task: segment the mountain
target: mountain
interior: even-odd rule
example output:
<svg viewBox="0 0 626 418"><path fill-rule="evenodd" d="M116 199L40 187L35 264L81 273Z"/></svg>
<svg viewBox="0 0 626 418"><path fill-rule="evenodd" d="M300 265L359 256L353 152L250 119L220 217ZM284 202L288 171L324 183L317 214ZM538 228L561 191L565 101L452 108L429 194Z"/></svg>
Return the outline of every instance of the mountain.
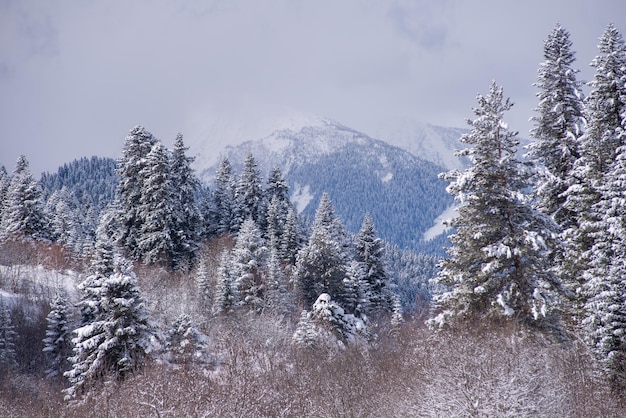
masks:
<svg viewBox="0 0 626 418"><path fill-rule="evenodd" d="M282 170L290 186L292 199L299 211L312 219L322 193L328 192L335 208L348 230L355 232L359 229L365 213L369 212L375 222L379 236L402 247L417 249L424 246L423 236L434 224L435 219L452 205L452 199L445 191L446 183L437 177L445 168L408 152L328 119L321 118L306 126L292 129L280 129L261 139L226 148L223 154L228 157L236 172L240 172L243 161L249 152L254 155L265 179L270 169L276 166ZM202 179L211 182L217 170L217 164L198 171ZM431 243L440 249L440 241Z"/></svg>

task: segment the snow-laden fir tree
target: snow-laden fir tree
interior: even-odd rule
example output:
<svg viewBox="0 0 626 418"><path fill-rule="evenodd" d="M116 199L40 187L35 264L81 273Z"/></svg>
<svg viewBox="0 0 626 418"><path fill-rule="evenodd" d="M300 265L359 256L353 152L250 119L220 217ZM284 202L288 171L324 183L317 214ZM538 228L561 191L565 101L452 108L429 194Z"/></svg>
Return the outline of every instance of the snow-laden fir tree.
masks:
<svg viewBox="0 0 626 418"><path fill-rule="evenodd" d="M215 297L212 310L214 314L223 314L232 311L236 306L239 300L236 285L231 274L230 259L229 251L223 251L220 257L217 279L215 289Z"/></svg>
<svg viewBox="0 0 626 418"><path fill-rule="evenodd" d="M173 247L172 260L174 268L189 269L194 262L197 250L200 244L201 216L196 201L196 195L199 188L199 183L191 166L195 158L186 156L187 148L184 144L182 135L178 134L175 140L170 163L170 170L172 179L173 199Z"/></svg>
<svg viewBox="0 0 626 418"><path fill-rule="evenodd" d="M303 303L308 306L314 303L320 294L327 293L341 304L347 301L345 297L344 280L347 276L348 255L345 249L346 235L343 226L340 221L335 215L333 207L328 195L324 194L317 209L311 234L308 243L298 252L297 257L294 276L295 286Z"/></svg>
<svg viewBox="0 0 626 418"><path fill-rule="evenodd" d="M216 174L215 185L211 195L211 201L207 218L208 227L207 228L210 234L219 235L235 232L235 191L236 183L231 164L228 158L224 157L221 161Z"/></svg>
<svg viewBox="0 0 626 418"><path fill-rule="evenodd" d="M251 218L247 218L242 224L236 239L236 242L230 258L230 273L240 299L239 302L243 305L255 310L262 310L264 301L263 301L266 288L265 278L263 272L264 267L267 261L268 251L259 229L255 222Z"/></svg>
<svg viewBox="0 0 626 418"><path fill-rule="evenodd" d="M69 363L67 359L71 353L71 331L70 327L71 311L70 305L68 299L59 293L52 301L50 305L51 310L47 316L47 325L46 336L43 341L44 345L43 351L47 359L46 378L52 378L62 376L64 372L68 370Z"/></svg>
<svg viewBox="0 0 626 418"><path fill-rule="evenodd" d="M538 325L555 325L553 310L557 307L555 293L560 287L558 280L551 272L546 256L550 249L552 225L549 218L533 209L523 192L530 184L523 164L514 157L518 146L517 133L509 131L502 117L512 106L509 100L503 100L503 90L493 81L488 96L478 95L478 107L474 109L476 119L468 122L472 127L471 132L462 136L461 141L471 146L456 153L470 159L473 165L461 172L456 170L441 175L450 183L447 189L460 204L458 216L447 223L457 231L450 236L451 246L448 250L448 257L442 261L437 281L449 290L435 297L435 304L440 313L429 322L434 326L469 318L513 318L523 323Z"/></svg>
<svg viewBox="0 0 626 418"><path fill-rule="evenodd" d="M190 368L198 367L198 365L205 365L212 364L214 360L209 351L209 341L206 335L199 331L188 314L182 313L174 322L166 334L165 350L167 359L169 363L179 365L184 365Z"/></svg>
<svg viewBox="0 0 626 418"><path fill-rule="evenodd" d="M12 324L11 315L9 308L3 297L0 295L0 370L8 370L17 368L17 355L15 346L17 335Z"/></svg>
<svg viewBox="0 0 626 418"><path fill-rule="evenodd" d="M244 162L243 168L235 189L235 223L237 232L241 225L246 219L250 218L258 225L262 215L262 202L263 196L262 181L257 162L253 155L249 153Z"/></svg>
<svg viewBox="0 0 626 418"><path fill-rule="evenodd" d="M137 241L140 237L140 230L143 224L138 212L141 198L144 193L144 183L140 174L145 168L148 162L146 158L156 141L152 134L140 126L135 126L126 137L121 156L117 163L117 173L119 177L119 182L117 192L117 199L121 217L119 238L121 246L125 249L130 257L136 259L140 258Z"/></svg>
<svg viewBox="0 0 626 418"><path fill-rule="evenodd" d="M67 400L80 395L93 385L106 378L122 379L143 365L155 347L155 327L151 322L133 272L117 272L108 277L98 277L89 279L85 286L91 288L88 297L95 295L99 296L93 310L93 317L74 331L73 346L73 356L70 357L71 369L64 373L71 385L65 392Z"/></svg>
<svg viewBox="0 0 626 418"><path fill-rule="evenodd" d="M288 209L286 221L283 230L283 234L281 238L280 249L279 253L282 260L293 266L296 261L296 256L300 248L300 236L298 230L298 218L295 209L292 207Z"/></svg>
<svg viewBox="0 0 626 418"><path fill-rule="evenodd" d="M283 234L288 212L291 205L289 198L289 188L287 183L283 176L282 172L277 166L270 172L267 183L267 187L264 193L262 201L260 227L268 241L274 242L276 246L280 245L280 241Z"/></svg>
<svg viewBox="0 0 626 418"><path fill-rule="evenodd" d="M301 347L335 349L343 349L348 345L364 345L371 337L364 322L360 319L351 314L346 313L342 307L331 299L330 295L323 293L317 299L313 305L311 311L303 311L299 322L292 338L293 344Z"/></svg>
<svg viewBox="0 0 626 418"><path fill-rule="evenodd" d="M390 281L384 263L384 247L381 239L376 236L376 232L373 221L370 216L366 214L362 225L356 237L355 248L355 261L360 264L364 274L360 281L360 287L359 291L362 307L361 312L366 313L376 310L391 312L393 307L393 295L390 286Z"/></svg>
<svg viewBox="0 0 626 418"><path fill-rule="evenodd" d="M146 157L145 165L139 173L139 177L144 182L136 211L136 218L141 225L136 238L137 254L144 263L172 266L175 243L174 241L175 227L174 189L172 184L170 166L167 151L158 141Z"/></svg>
<svg viewBox="0 0 626 418"><path fill-rule="evenodd" d="M576 215L576 224L565 230L564 234L566 242L565 255L562 267L565 276L574 279L571 285L578 295L573 312L576 320L580 319L582 308L588 295L583 292L584 283L594 276L605 275L608 268L608 256L596 261L598 252L592 249L598 241L597 234L604 230L603 219L605 215L606 204L599 203L607 193L602 191L616 159L619 147L625 145L623 133L626 117L626 47L620 33L610 23L600 39L599 53L591 64L596 68L593 80L587 84L592 88L585 102L585 111L587 122L586 131L580 140L580 156L574 164L566 196L566 208ZM594 263L593 271L590 271L592 259ZM620 187L617 183L608 187Z"/></svg>
<svg viewBox="0 0 626 418"><path fill-rule="evenodd" d="M208 311L210 308L212 301L212 284L211 277L208 270L207 265L203 260L200 260L198 264L195 276L196 278L196 283L198 287L199 295L199 302L204 309Z"/></svg>
<svg viewBox="0 0 626 418"><path fill-rule="evenodd" d="M2 213L5 202L6 196L10 181L10 178L6 169L4 166L0 166L0 223L1 225Z"/></svg>
<svg viewBox="0 0 626 418"><path fill-rule="evenodd" d="M2 219L0 225L0 237L19 239L25 238L32 239L48 239L48 223L45 216L44 203L39 185L32 177L26 157L21 155L18 159L7 190L2 212Z"/></svg>
<svg viewBox="0 0 626 418"><path fill-rule="evenodd" d="M617 149L617 156L605 178L605 182L599 187L600 199L593 207L599 219L592 227L594 242L584 258L589 259L589 267L584 273L582 292L585 301L583 323L585 337L605 373L615 390L623 390L626 386L626 331L626 267L626 144ZM622 130L620 134L622 143L626 138L626 130Z"/></svg>
<svg viewBox="0 0 626 418"><path fill-rule="evenodd" d="M281 261L278 252L275 248L271 248L269 254L269 259L267 263L267 267L266 278L267 288L265 296L265 308L273 312L281 314L289 314L293 309L293 304L287 286L287 280L285 275L281 266Z"/></svg>
<svg viewBox="0 0 626 418"><path fill-rule="evenodd" d="M564 207L565 198L564 194L574 163L579 157L579 139L583 132L584 126L582 83L576 79L577 70L572 68L575 58L569 32L558 23L549 35L544 44L544 55L545 61L541 63L538 72L538 79L535 85L539 90L537 94L539 105L535 110L538 114L531 119L535 123L530 135L535 140L529 146L528 157L538 164L539 171L535 179L539 210L553 217L557 225L563 229L575 224L574 214Z"/></svg>

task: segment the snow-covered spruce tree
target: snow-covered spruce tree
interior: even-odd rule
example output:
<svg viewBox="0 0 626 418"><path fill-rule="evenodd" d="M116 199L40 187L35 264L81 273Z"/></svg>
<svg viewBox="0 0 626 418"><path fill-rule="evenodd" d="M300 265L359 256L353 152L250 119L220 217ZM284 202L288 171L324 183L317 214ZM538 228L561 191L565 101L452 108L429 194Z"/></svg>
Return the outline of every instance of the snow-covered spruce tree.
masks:
<svg viewBox="0 0 626 418"><path fill-rule="evenodd" d="M281 261L278 252L275 248L271 248L267 265L266 280L267 286L264 305L269 310L281 314L289 314L293 309L293 304L291 301L291 296L288 292L286 278L281 265Z"/></svg>
<svg viewBox="0 0 626 418"><path fill-rule="evenodd" d="M348 256L342 243L346 241L345 230L336 216L328 195L324 194L317 209L311 235L307 244L298 252L294 276L295 286L304 305L309 306L315 302L320 294L327 293L341 304L349 301L345 300L344 280L347 276Z"/></svg>
<svg viewBox="0 0 626 418"><path fill-rule="evenodd" d="M168 362L178 365L185 365L189 367L196 367L202 364L206 365L212 364L214 360L209 351L208 338L201 332L197 328L193 323L191 318L187 313L182 313L174 322L166 334L165 350Z"/></svg>
<svg viewBox="0 0 626 418"><path fill-rule="evenodd" d="M236 183L231 164L228 158L224 157L221 161L216 174L215 187L211 195L211 202L208 213L207 220L208 225L206 229L212 235L220 235L235 232L235 188Z"/></svg>
<svg viewBox="0 0 626 418"><path fill-rule="evenodd" d="M582 292L585 302L583 324L586 339L614 389L620 391L626 388L626 333L626 262L626 144L617 149L618 154L605 178L605 182L599 187L600 199L593 207L599 219L592 227L594 243L585 256L589 261L589 268L585 271ZM620 134L622 144L626 139L626 130L622 130Z"/></svg>
<svg viewBox="0 0 626 418"><path fill-rule="evenodd" d="M124 379L126 375L141 367L154 348L155 340L154 326L149 319L148 313L140 293L134 273L130 272L123 273L118 272L108 277L101 277L87 283L91 290L87 297L95 295L99 296L93 311L93 319L74 330L73 346L73 356L69 358L72 368L64 374L72 385L65 391L67 400L83 394L89 387L106 378Z"/></svg>
<svg viewBox="0 0 626 418"><path fill-rule="evenodd" d="M582 291L585 282L596 276L605 276L608 268L608 256L594 260L599 254L593 247L599 241L597 236L604 228L603 221L607 204L600 203L607 191L603 191L620 146L626 145L623 131L626 126L626 48L623 38L613 25L609 25L599 41L599 54L592 63L596 70L593 80L589 84L591 90L585 102L585 111L587 122L586 131L580 140L580 158L575 162L566 196L566 208L576 214L576 224L565 230L566 247L564 261L562 267L565 276L573 279L570 286L577 292L578 296L574 309L575 320L579 320L584 314L582 310L588 296ZM613 188L621 186L616 184L607 186ZM593 271L589 270L594 259Z"/></svg>
<svg viewBox="0 0 626 418"><path fill-rule="evenodd" d="M215 297L212 309L214 314L218 315L230 312L235 308L239 300L237 289L231 274L230 259L229 251L223 251L220 258L220 262L218 268L218 275L215 290Z"/></svg>
<svg viewBox="0 0 626 418"><path fill-rule="evenodd" d="M174 268L186 270L193 265L200 242L201 218L199 209L196 202L196 195L199 187L199 183L191 167L194 157L187 157L185 153L188 149L184 144L182 135L178 134L175 140L171 157L170 168L172 183L174 207L173 239L173 249L172 260Z"/></svg>
<svg viewBox="0 0 626 418"><path fill-rule="evenodd" d="M437 281L450 290L435 297L435 304L440 313L428 322L433 326L470 318L510 318L526 324L555 326L557 321L553 311L557 307L555 291L561 286L547 264L546 254L550 249L552 225L549 218L533 209L523 192L530 184L523 164L514 157L518 143L515 132L510 132L503 120L503 114L513 106L509 100L503 100L502 88L493 83L487 96L478 95L479 106L473 110L478 118L468 122L472 127L471 132L462 136L461 141L472 146L456 153L460 156L467 156L474 165L461 172L453 171L441 175L450 183L447 189L460 204L458 216L448 223L456 232L450 236L451 246L448 250L449 257L443 260Z"/></svg>
<svg viewBox="0 0 626 418"><path fill-rule="evenodd" d="M66 297L60 294L54 298L50 304L51 309L46 319L47 325L46 336L43 341L44 345L43 351L46 355L47 361L46 378L52 378L62 376L64 372L68 370L69 363L67 359L71 352L71 341L70 318L71 314L70 305Z"/></svg>
<svg viewBox="0 0 626 418"><path fill-rule="evenodd" d="M294 208L289 208L287 215L286 222L283 229L283 234L281 238L280 249L279 253L282 260L293 266L296 261L296 256L300 248L300 237L298 231L298 218Z"/></svg>
<svg viewBox="0 0 626 418"><path fill-rule="evenodd" d="M289 199L289 188L287 183L283 176L282 171L276 166L270 173L268 178L267 185L262 201L260 227L268 241L273 241L278 246L283 233L289 209L291 206Z"/></svg>
<svg viewBox="0 0 626 418"><path fill-rule="evenodd" d="M348 345L359 345L366 344L370 335L364 322L359 318L345 312L343 308L331 299L330 295L322 293L313 305L311 311L303 311L292 340L295 345L302 347L314 348L343 349Z"/></svg>
<svg viewBox="0 0 626 418"><path fill-rule="evenodd" d="M248 218L242 224L236 239L236 242L230 258L230 273L240 299L240 304L248 307L254 310L262 310L264 302L264 295L266 288L265 278L263 273L263 269L267 261L268 253L264 240L258 227L252 219Z"/></svg>
<svg viewBox="0 0 626 418"><path fill-rule="evenodd" d="M174 250L175 220L174 193L167 150L157 141L146 157L145 165L139 173L139 177L144 182L136 211L136 218L140 224L138 234L136 238L137 254L144 263L172 266Z"/></svg>
<svg viewBox="0 0 626 418"><path fill-rule="evenodd" d="M44 203L39 185L33 178L28 166L28 162L25 156L21 155L18 159L7 190L2 212L2 219L0 225L0 233L2 237L14 239L48 239L48 223L45 216Z"/></svg>
<svg viewBox="0 0 626 418"><path fill-rule="evenodd" d="M212 286L211 277L208 270L205 261L199 260L195 276L198 288L199 294L199 302L203 308L208 311L210 308L212 301Z"/></svg>
<svg viewBox="0 0 626 418"><path fill-rule="evenodd" d="M544 43L544 55L545 61L540 64L537 83L539 104L535 110L538 114L532 118L535 126L530 132L534 142L529 145L528 157L538 164L540 169L535 180L539 210L553 217L560 230L576 224L575 215L564 206L565 198L564 194L575 162L579 157L579 139L583 132L584 125L582 83L576 80L577 70L572 68L575 58L568 30L557 24Z"/></svg>
<svg viewBox="0 0 626 418"><path fill-rule="evenodd" d="M2 214L3 208L5 204L6 196L10 182L10 178L5 167L0 165L0 224L1 226Z"/></svg>
<svg viewBox="0 0 626 418"><path fill-rule="evenodd" d="M256 160L250 152L244 162L243 168L235 189L235 225L237 232L241 225L246 219L251 218L257 225L262 215L262 204L263 194L261 177Z"/></svg>
<svg viewBox="0 0 626 418"><path fill-rule="evenodd" d="M140 229L143 224L138 215L144 184L140 173L147 165L147 156L156 142L155 138L141 126L135 126L126 137L121 156L117 163L117 173L119 177L119 183L117 191L117 204L121 216L119 238L120 244L131 258L139 259L140 255L137 245L137 241L140 236Z"/></svg>
<svg viewBox="0 0 626 418"><path fill-rule="evenodd" d="M393 308L393 295L390 286L390 280L384 265L384 247L382 241L376 235L374 224L369 214L366 214L361 228L356 237L355 248L355 261L361 265L364 275L360 282L360 287L363 287L359 291L361 302L366 304L365 309L361 312L366 313L375 310L379 310L391 312Z"/></svg>
<svg viewBox="0 0 626 418"><path fill-rule="evenodd" d="M12 324L11 315L9 308L4 300L4 298L0 295L0 370L14 369L18 366L17 361L17 357L15 349L15 344L17 335Z"/></svg>

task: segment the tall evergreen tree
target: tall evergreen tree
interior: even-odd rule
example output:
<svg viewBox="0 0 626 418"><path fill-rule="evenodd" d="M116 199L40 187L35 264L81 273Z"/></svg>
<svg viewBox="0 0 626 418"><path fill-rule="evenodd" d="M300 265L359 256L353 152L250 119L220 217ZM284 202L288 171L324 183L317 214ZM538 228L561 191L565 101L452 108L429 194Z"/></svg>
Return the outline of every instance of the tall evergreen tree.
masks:
<svg viewBox="0 0 626 418"><path fill-rule="evenodd" d="M515 157L518 144L517 133L509 131L502 117L512 106L508 99L504 101L502 89L493 82L487 96L478 95L479 107L474 109L477 119L468 122L472 128L471 132L462 136L461 141L472 146L456 153L460 156L467 156L473 164L463 172L451 171L442 176L450 183L447 190L460 202L459 215L449 223L457 231L449 237L452 245L448 250L449 257L443 260L437 281L450 290L434 298L441 313L429 323L434 325L474 317L515 318L523 323L538 325L553 325L551 312L555 308L554 291L560 288L559 282L549 270L545 255L550 250L551 230L550 220L533 209L522 192L530 185L524 167Z"/></svg>
<svg viewBox="0 0 626 418"><path fill-rule="evenodd" d="M126 137L121 157L117 163L117 173L119 177L119 183L117 191L117 198L121 216L119 240L121 245L127 252L129 256L136 259L141 258L137 242L140 236L140 230L143 224L138 213L141 198L144 193L142 189L144 185L141 173L148 163L147 157L157 140L151 134L141 126L135 126Z"/></svg>
<svg viewBox="0 0 626 418"><path fill-rule="evenodd" d="M264 294L266 290L265 278L263 274L263 269L267 261L268 251L259 229L255 222L250 217L242 224L237 236L230 260L231 275L237 290L241 304L257 310L262 310L264 301Z"/></svg>
<svg viewBox="0 0 626 418"><path fill-rule="evenodd" d="M557 225L562 229L575 224L575 215L564 206L565 194L574 164L579 157L579 140L584 128L582 84L575 78L578 71L572 68L575 58L568 30L557 24L544 43L544 62L540 64L537 81L539 105L535 110L538 114L532 118L535 126L530 132L535 141L530 144L528 157L537 162L541 169L536 178L538 203L541 211L553 217Z"/></svg>
<svg viewBox="0 0 626 418"><path fill-rule="evenodd" d="M210 206L208 217L208 229L210 233L218 235L234 232L235 214L235 179L231 165L227 157L222 159L216 174L215 187L211 197L212 203Z"/></svg>
<svg viewBox="0 0 626 418"><path fill-rule="evenodd" d="M171 179L171 173L167 151L160 143L156 143L146 157L145 167L139 172L139 176L143 181L143 186L136 211L136 219L141 223L136 240L137 253L145 263L153 264L158 263L171 266L175 243L174 241L175 227L174 191Z"/></svg>
<svg viewBox="0 0 626 418"><path fill-rule="evenodd" d="M53 300L50 304L51 309L46 319L48 324L47 325L46 336L43 341L44 345L43 351L46 355L48 361L45 373L48 378L57 377L62 376L67 369L69 364L67 360L71 352L70 307L68 300L63 296L59 294Z"/></svg>
<svg viewBox="0 0 626 418"><path fill-rule="evenodd" d="M5 369L13 369L17 367L17 356L15 348L15 345L17 334L14 329L11 318L10 311L3 297L0 295L0 370Z"/></svg>
<svg viewBox="0 0 626 418"><path fill-rule="evenodd" d="M368 299L367 303L371 309L379 309L385 311L391 312L393 305L392 293L389 284L390 280L386 271L384 264L384 247L382 241L376 235L374 224L369 214L366 214L361 228L356 237L355 250L355 259L362 267L364 274L362 281L362 285L366 288L359 291L363 295L368 295Z"/></svg>
<svg viewBox="0 0 626 418"><path fill-rule="evenodd" d="M581 137L580 158L576 160L566 195L566 207L576 214L576 224L565 230L567 244L563 266L564 275L573 278L571 286L578 296L574 312L575 319L580 319L587 296L582 290L586 282L594 276L605 275L608 268L607 256L600 260L593 260L598 253L592 249L597 242L596 236L603 227L604 209L607 205L600 203L603 198L603 188L612 169L620 146L626 145L624 134L626 115L626 48L623 38L613 25L609 25L599 41L599 54L592 63L596 70L593 80L589 84L591 90L585 102L585 108L587 127L585 134ZM592 260L595 266L591 270Z"/></svg>
<svg viewBox="0 0 626 418"><path fill-rule="evenodd" d="M44 212L44 204L41 191L39 185L33 178L30 172L26 158L22 155L18 159L7 190L2 212L2 218L0 226L0 232L4 237L44 239L48 238L47 221Z"/></svg>
<svg viewBox="0 0 626 418"><path fill-rule="evenodd" d="M0 165L0 224L1 226L2 214L3 208L5 204L6 196L10 182L10 178L5 167Z"/></svg>
<svg viewBox="0 0 626 418"><path fill-rule="evenodd" d="M191 167L195 158L185 156L188 149L184 144L182 135L178 134L174 143L174 148L172 152L171 163L172 186L174 195L173 256L173 265L177 268L190 268L194 261L197 250L200 244L200 235L201 221L200 212L196 202L196 195L199 188L199 183Z"/></svg>
<svg viewBox="0 0 626 418"><path fill-rule="evenodd" d="M122 379L140 367L144 362L153 348L154 328L150 320L134 274L130 273L116 273L109 277L103 277L86 284L92 288L92 293L99 296L94 317L87 323L73 331L76 336L72 341L74 345L73 351L74 355L70 357L71 369L63 374L72 384L65 392L68 399L78 396L94 384L110 375L117 379Z"/></svg>
<svg viewBox="0 0 626 418"><path fill-rule="evenodd" d="M282 260L293 266L296 262L296 256L300 248L300 237L298 231L298 218L295 210L293 207L288 210L286 221L284 226L280 244L279 253Z"/></svg>
<svg viewBox="0 0 626 418"><path fill-rule="evenodd" d="M230 272L231 272L230 263L230 257L228 252L224 251L221 255L218 270L218 274L215 292L215 300L213 306L213 313L218 314L226 313L232 310L236 305L239 299L236 286Z"/></svg>
<svg viewBox="0 0 626 418"><path fill-rule="evenodd" d="M263 194L261 177L256 160L250 152L244 162L243 168L235 189L235 197L236 207L235 214L236 218L235 223L236 231L246 219L250 218L258 225L261 218L262 210L262 204Z"/></svg>
<svg viewBox="0 0 626 418"><path fill-rule="evenodd" d="M312 305L321 293L327 293L341 304L345 303L344 281L347 272L348 262L348 256L343 244L346 240L345 231L340 221L335 215L332 203L326 194L324 194L317 209L311 235L308 242L297 254L295 273L296 286L305 305Z"/></svg>

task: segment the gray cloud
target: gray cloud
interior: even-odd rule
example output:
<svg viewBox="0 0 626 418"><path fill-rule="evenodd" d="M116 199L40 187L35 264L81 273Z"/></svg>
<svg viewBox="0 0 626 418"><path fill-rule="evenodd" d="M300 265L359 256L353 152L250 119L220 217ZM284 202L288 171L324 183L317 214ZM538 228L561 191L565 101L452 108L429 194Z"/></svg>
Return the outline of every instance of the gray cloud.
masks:
<svg viewBox="0 0 626 418"><path fill-rule="evenodd" d="M130 2L118 0L48 2L0 0L0 163L11 169L20 153L27 155L33 171L54 170L61 164L86 155L118 156L127 131L139 122L169 144L180 130L195 152L207 150L213 154L220 145L268 134L272 127L311 114L321 114L366 132L375 132L379 124L388 124L396 118L409 118L437 124L463 126L478 93L484 93L494 77L517 104L510 113L510 126L526 133L535 102L533 86L545 38L557 20L570 30L584 79L593 76L588 64L596 53L597 40L609 21L626 14L626 6L620 0L582 1L520 2L482 1L370 0L320 1L284 0L141 0Z"/></svg>

